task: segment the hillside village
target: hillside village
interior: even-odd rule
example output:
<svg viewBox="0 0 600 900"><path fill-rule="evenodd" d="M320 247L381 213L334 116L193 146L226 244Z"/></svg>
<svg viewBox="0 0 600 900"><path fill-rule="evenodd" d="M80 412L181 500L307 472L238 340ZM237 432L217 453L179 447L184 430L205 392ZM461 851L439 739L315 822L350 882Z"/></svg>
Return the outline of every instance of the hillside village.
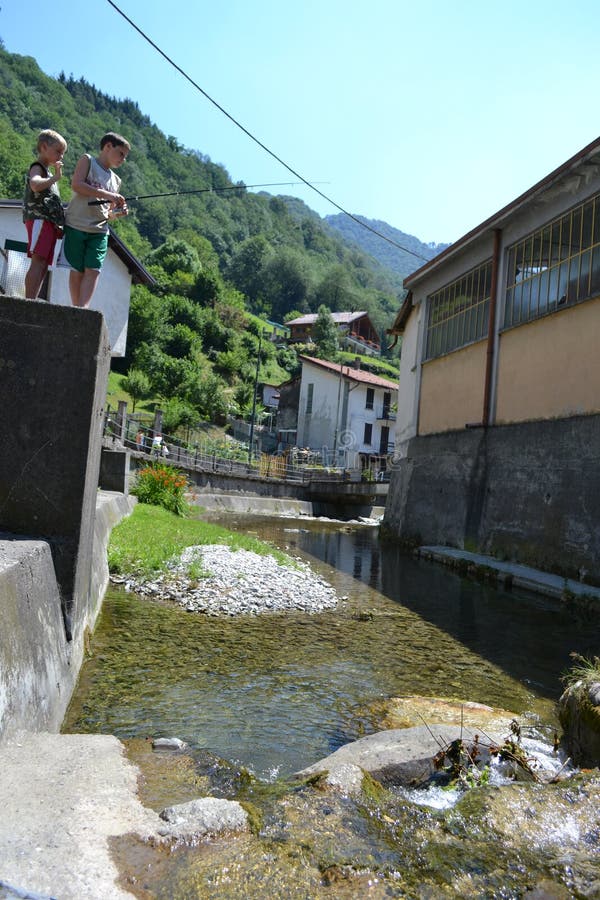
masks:
<svg viewBox="0 0 600 900"><path fill-rule="evenodd" d="M0 776L8 811L0 835L7 896L59 896L55 887L97 900L158 889L218 892L226 885L306 896L373 891L432 896L495 893L590 896L597 882L597 814L600 708L597 605L600 601L600 137L450 245L426 244L409 235L403 256L369 252L373 240L333 216L323 221L300 201L234 186L225 168L163 134L131 100L114 100L83 79L47 77L33 60L0 50L0 397L7 418L0 480L0 593L7 627L0 632ZM111 225L106 261L89 311L71 306L66 272L51 264L37 302L25 300L26 249L19 192L35 135L49 114L69 137L75 159L115 119L131 137L130 191L206 188L181 200L132 204L132 215ZM109 551L112 530L149 512L128 559L122 534ZM520 732L553 761L540 769ZM274 753L256 768L257 732ZM137 489L144 480L157 492L148 502ZM577 663L568 675L559 669L568 653ZM489 736L473 717L490 714Z"/></svg>

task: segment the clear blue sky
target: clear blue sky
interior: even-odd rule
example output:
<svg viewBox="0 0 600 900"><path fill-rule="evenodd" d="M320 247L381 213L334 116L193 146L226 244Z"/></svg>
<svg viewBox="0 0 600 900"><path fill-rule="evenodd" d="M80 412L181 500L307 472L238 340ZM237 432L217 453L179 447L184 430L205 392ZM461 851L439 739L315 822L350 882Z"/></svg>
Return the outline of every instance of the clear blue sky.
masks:
<svg viewBox="0 0 600 900"><path fill-rule="evenodd" d="M573 0L568 5L536 0L506 0L502 3L383 0L211 0L159 2L155 0L121 0L117 5L205 90L266 145L309 180L328 182L319 188L352 213L384 221L425 241L452 242L538 181L600 134L598 122L600 3L596 0ZM233 179L250 183L294 180L287 171L243 134L157 54L105 0L88 3L0 0L0 35L8 51L33 56L47 74L83 76L109 95L131 98L166 133L224 165ZM281 190L300 197L323 216L337 211L306 187Z"/></svg>

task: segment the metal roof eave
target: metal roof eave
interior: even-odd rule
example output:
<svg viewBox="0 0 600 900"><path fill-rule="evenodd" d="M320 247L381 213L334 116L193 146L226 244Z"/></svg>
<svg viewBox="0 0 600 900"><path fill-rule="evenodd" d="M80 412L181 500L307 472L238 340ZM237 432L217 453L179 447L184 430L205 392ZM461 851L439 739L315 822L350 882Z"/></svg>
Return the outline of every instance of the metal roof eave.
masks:
<svg viewBox="0 0 600 900"><path fill-rule="evenodd" d="M593 141L564 163L511 202L449 246L438 255L404 279L403 286L409 290L454 255L464 249L487 231L496 228L517 212L525 205L555 185L560 179L600 154L600 137Z"/></svg>

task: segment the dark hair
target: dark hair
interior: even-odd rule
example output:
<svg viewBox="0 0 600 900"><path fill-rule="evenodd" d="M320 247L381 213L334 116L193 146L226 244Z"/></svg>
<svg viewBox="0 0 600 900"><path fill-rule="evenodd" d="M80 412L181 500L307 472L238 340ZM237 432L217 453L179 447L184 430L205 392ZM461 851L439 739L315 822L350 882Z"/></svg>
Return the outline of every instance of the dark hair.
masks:
<svg viewBox="0 0 600 900"><path fill-rule="evenodd" d="M125 146L129 149L131 149L128 141L122 136L114 132L108 132L101 138L100 145L100 149L103 149L106 144L110 143L114 146L118 147L121 146Z"/></svg>

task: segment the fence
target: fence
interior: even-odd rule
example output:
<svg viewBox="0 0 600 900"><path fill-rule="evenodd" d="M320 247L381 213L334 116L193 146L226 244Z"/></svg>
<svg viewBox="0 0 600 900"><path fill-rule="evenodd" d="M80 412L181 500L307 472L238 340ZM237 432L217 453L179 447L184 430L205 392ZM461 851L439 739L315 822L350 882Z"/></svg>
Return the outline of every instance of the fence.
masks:
<svg viewBox="0 0 600 900"><path fill-rule="evenodd" d="M160 460L189 470L233 475L250 478L269 478L303 485L315 480L345 482L362 480L362 470L353 470L319 464L322 455L295 448L277 457L262 453L259 459L250 461L238 457L248 455L248 449L243 444L233 445L230 454L221 454L207 444L198 443L191 445L178 437L155 431L152 417L145 420L139 416L122 414L108 408L105 412L104 431L105 443L109 445L119 442L142 458ZM159 443L156 439L159 435L161 439Z"/></svg>

